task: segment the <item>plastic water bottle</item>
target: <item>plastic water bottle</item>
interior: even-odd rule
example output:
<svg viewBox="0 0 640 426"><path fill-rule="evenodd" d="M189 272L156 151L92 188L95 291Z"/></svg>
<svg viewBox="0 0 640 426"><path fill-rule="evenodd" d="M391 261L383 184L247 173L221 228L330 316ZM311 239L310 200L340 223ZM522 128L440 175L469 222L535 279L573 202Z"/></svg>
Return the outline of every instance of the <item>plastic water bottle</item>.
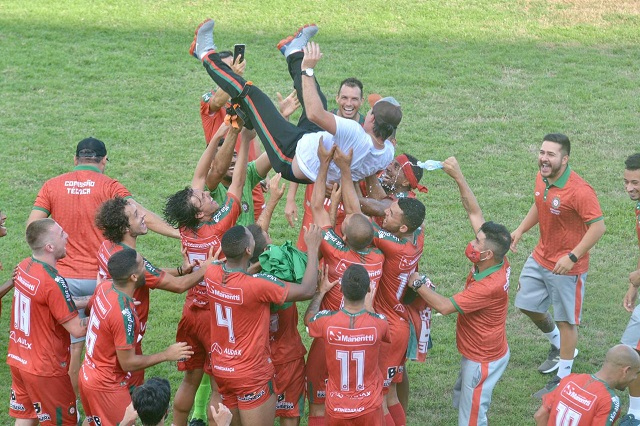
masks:
<svg viewBox="0 0 640 426"><path fill-rule="evenodd" d="M433 160L428 160L424 162L418 161L416 165L421 168L429 171L443 168L443 163L439 161Z"/></svg>

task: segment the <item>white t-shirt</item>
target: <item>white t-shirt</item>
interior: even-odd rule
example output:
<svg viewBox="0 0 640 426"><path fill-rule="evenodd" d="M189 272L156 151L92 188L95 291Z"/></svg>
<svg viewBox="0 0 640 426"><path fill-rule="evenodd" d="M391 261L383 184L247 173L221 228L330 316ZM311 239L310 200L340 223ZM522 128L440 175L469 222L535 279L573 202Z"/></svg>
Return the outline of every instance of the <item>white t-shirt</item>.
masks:
<svg viewBox="0 0 640 426"><path fill-rule="evenodd" d="M353 147L353 155L351 167L352 179L357 181L386 168L394 158L394 148L392 142L386 141L383 149L374 148L372 137L368 135L357 121L335 116L336 124L336 132L335 136L325 131L305 134L298 142L296 149L296 156L299 167L306 177L314 182L316 181L320 163L317 154L318 142L321 136L325 147L329 151L334 143L345 153ZM329 166L327 182L340 182L340 169L332 161Z"/></svg>

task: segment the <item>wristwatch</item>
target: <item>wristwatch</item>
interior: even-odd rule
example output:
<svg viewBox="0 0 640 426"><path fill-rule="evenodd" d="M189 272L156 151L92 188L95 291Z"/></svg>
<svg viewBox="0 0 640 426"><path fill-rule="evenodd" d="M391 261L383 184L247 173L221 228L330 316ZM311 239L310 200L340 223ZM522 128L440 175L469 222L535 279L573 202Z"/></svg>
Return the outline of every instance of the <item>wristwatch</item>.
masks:
<svg viewBox="0 0 640 426"><path fill-rule="evenodd" d="M427 281L428 279L425 275L421 275L419 278L410 283L410 287L415 291L417 292L419 288L423 286Z"/></svg>
<svg viewBox="0 0 640 426"><path fill-rule="evenodd" d="M578 258L572 253L570 252L568 255L569 259L574 263L577 263L578 262Z"/></svg>
<svg viewBox="0 0 640 426"><path fill-rule="evenodd" d="M314 75L314 69L312 68L307 68L302 71L304 75L311 77L315 76Z"/></svg>

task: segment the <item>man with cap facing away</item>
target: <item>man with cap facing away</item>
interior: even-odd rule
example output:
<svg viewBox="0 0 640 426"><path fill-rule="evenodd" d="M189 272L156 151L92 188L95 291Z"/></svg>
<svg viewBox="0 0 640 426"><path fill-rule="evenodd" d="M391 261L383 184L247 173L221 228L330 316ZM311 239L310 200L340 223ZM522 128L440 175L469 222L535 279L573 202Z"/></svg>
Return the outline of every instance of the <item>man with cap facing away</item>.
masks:
<svg viewBox="0 0 640 426"><path fill-rule="evenodd" d="M237 75L220 57L216 50L213 38L214 21L208 19L198 27L190 53L202 61L211 78L226 92L230 94L237 114L243 115L244 124L254 127L264 146L274 170L287 180L300 183L310 183L316 180L319 167L319 160L316 154L319 140L329 149L335 143L344 153L353 148L352 174L354 180L359 180L385 168L393 159L394 147L387 139L402 120L402 112L399 107L388 102L378 102L368 114L363 127L354 121L338 117L324 109L316 87L313 69L322 56L318 44L307 42L311 34L305 35L304 31L285 47L291 51L304 49L302 84L305 113L310 120L325 131L311 132L290 123L281 116L269 98L258 88ZM338 182L340 176L338 167L332 164L328 174L328 181Z"/></svg>
<svg viewBox="0 0 640 426"><path fill-rule="evenodd" d="M179 238L178 232L161 219L131 199L131 193L118 181L103 174L108 160L105 144L96 138L90 137L79 142L77 146L73 171L49 179L39 191L30 215L27 221L27 225L36 220L51 216L69 234L66 257L60 260L57 265L58 272L66 278L71 293L82 317L84 317L84 307L95 290L98 267L96 254L103 239L100 231L94 223L95 213L102 203L117 196L131 200L145 217L148 228L163 235ZM69 374L77 395L77 381L84 341L84 337L78 339L72 338Z"/></svg>

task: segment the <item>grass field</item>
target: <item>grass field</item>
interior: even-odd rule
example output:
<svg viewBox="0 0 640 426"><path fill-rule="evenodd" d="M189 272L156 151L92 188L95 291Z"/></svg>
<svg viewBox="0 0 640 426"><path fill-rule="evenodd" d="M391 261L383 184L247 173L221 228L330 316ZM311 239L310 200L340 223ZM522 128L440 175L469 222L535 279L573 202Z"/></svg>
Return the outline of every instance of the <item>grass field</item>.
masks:
<svg viewBox="0 0 640 426"><path fill-rule="evenodd" d="M573 368L577 372L596 372L607 349L618 342L629 316L621 307L629 272L636 266L638 251L633 230L633 204L622 189L623 160L640 149L640 6L636 0L437 0L345 2L341 1L145 1L119 0L92 2L79 0L30 2L3 0L0 5L0 66L2 85L0 139L0 208L8 214L9 236L0 240L1 282L9 278L12 267L29 253L24 240L24 224L39 188L46 179L71 169L76 143L90 134L106 142L110 159L106 173L121 180L142 204L159 213L166 197L188 183L204 145L198 112L198 97L213 86L209 76L187 52L195 26L207 15L216 19L216 44L223 49L242 42L247 43L247 77L272 96L290 91L291 84L284 61L274 44L304 23L318 22L324 57L315 72L330 101L343 77L356 76L365 83L365 95L374 92L397 97L405 114L398 133L399 149L425 159L442 159L455 154L487 217L514 230L531 205L538 150L543 134L562 131L574 142L570 165L596 189L606 218L607 233L593 250L579 342L580 354ZM470 266L462 251L473 235L458 196L457 186L443 173L435 170L422 179L431 191L421 198L427 206L426 241L422 268L447 296L461 289ZM535 370L548 351L548 343L511 304L507 326L512 356L508 369L497 386L489 416L492 425L530 425L538 403L529 396L549 380ZM453 317L436 317L433 323L434 347L426 364L410 364L411 394L408 424L453 425L458 415L449 402L458 366ZM144 351L152 353L172 343L184 297L154 293ZM176 266L180 260L179 243L152 234L139 240L139 250L158 266ZM509 255L512 266L511 298L515 295L520 269L538 239L534 229L521 240L518 253ZM8 407L10 376L6 364L0 364L0 424L9 424ZM273 240L297 239L297 230L288 228L280 209L272 224ZM147 370L147 376L169 376L174 392L181 378L172 364L163 364ZM1 328L8 328L11 297L2 300ZM0 353L6 353L8 333L2 333Z"/></svg>

